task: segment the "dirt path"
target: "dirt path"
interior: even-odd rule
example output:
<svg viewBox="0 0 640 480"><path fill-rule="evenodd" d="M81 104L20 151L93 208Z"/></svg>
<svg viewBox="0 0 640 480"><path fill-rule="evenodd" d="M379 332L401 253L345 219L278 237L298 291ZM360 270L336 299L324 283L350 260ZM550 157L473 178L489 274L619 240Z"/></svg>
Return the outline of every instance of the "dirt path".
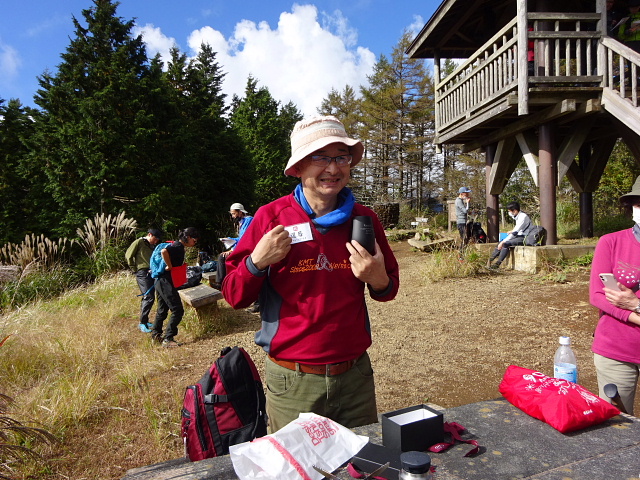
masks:
<svg viewBox="0 0 640 480"><path fill-rule="evenodd" d="M484 277L441 281L433 284L425 278L425 253L416 252L404 241L391 244L400 264L401 286L397 299L388 303L369 302L374 344L369 351L376 373L378 409L383 412L428 401L446 407L499 397L498 386L507 366L513 364L539 370L548 375L553 374L553 357L560 334L571 336L579 363L579 382L588 389L598 392L590 349L591 337L597 318L596 310L588 304L588 280L585 275L567 284L543 284L532 275L510 272ZM188 343L175 354L185 360L178 380L172 371L172 381L191 383L197 380L217 351L227 345L242 345L247 349L262 371L264 355L253 342L254 331L259 328L259 317L242 311L237 313L241 323L234 333Z"/></svg>
<svg viewBox="0 0 640 480"><path fill-rule="evenodd" d="M597 321L597 312L588 303L588 279L586 275L566 284L544 284L527 274L510 272L484 277L449 280L433 283L425 278L424 254L411 251L404 242L393 245L401 267L401 290L396 300L388 304L370 303L374 344L370 351L377 376L378 408L385 411L426 401L449 407L499 397L498 386L508 365L512 364L539 370L548 375L553 374L553 358L560 334L571 336L579 363L580 383L590 390L597 389L590 348L593 329Z"/></svg>

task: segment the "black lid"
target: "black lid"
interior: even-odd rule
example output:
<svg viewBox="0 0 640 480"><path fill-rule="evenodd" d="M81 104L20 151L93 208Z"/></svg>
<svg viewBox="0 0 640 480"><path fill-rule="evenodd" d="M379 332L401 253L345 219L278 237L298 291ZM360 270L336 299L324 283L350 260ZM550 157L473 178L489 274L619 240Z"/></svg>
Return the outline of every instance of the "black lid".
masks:
<svg viewBox="0 0 640 480"><path fill-rule="evenodd" d="M401 454L400 458L403 470L409 473L419 474L428 472L430 468L431 462L430 456L426 453L415 451L410 451Z"/></svg>

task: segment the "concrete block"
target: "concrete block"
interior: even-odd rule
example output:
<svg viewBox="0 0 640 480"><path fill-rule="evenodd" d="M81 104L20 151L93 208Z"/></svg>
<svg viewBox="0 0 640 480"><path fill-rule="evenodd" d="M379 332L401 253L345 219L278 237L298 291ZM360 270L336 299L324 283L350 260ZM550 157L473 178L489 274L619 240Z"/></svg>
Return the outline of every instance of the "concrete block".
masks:
<svg viewBox="0 0 640 480"><path fill-rule="evenodd" d="M503 265L508 268L529 273L537 273L546 261L553 261L576 258L591 253L595 250L595 246L581 245L551 245L547 246L530 247L528 246L515 247L508 258Z"/></svg>

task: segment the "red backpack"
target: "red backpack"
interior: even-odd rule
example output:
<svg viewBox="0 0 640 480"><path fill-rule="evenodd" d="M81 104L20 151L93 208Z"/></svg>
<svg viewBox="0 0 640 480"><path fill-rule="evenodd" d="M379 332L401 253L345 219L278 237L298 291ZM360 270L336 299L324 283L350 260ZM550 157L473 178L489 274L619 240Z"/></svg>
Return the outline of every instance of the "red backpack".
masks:
<svg viewBox="0 0 640 480"><path fill-rule="evenodd" d="M197 383L186 388L182 410L181 431L185 446L185 456L192 461L228 454L229 446L249 441L267 434L266 400L259 374L254 363L246 351L240 347L227 347L221 351L221 355Z"/></svg>

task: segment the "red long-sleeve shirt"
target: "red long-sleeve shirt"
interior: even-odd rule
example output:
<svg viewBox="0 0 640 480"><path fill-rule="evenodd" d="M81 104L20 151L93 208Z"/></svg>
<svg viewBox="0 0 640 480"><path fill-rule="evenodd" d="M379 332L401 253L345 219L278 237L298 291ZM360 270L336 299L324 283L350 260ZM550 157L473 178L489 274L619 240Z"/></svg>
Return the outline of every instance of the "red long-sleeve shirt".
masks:
<svg viewBox="0 0 640 480"><path fill-rule="evenodd" d="M262 323L262 329L256 333L256 343L274 358L310 364L336 363L357 358L371 345L370 325L364 294L365 284L354 276L349 260L350 255L346 245L351 236L352 221L331 228L324 235L312 224L309 217L291 194L260 208L249 228L227 260L227 274L223 282L222 291L225 298L234 308L246 307L259 298ZM265 274L258 273L248 258L262 236L279 224L288 226L309 222L314 240L293 244L285 259L270 266ZM356 203L351 216L368 215L373 217L376 239L384 255L385 267L391 282L386 290L377 294L371 290L371 298L381 302L395 299L399 285L398 265L385 236L383 227L373 211Z"/></svg>

